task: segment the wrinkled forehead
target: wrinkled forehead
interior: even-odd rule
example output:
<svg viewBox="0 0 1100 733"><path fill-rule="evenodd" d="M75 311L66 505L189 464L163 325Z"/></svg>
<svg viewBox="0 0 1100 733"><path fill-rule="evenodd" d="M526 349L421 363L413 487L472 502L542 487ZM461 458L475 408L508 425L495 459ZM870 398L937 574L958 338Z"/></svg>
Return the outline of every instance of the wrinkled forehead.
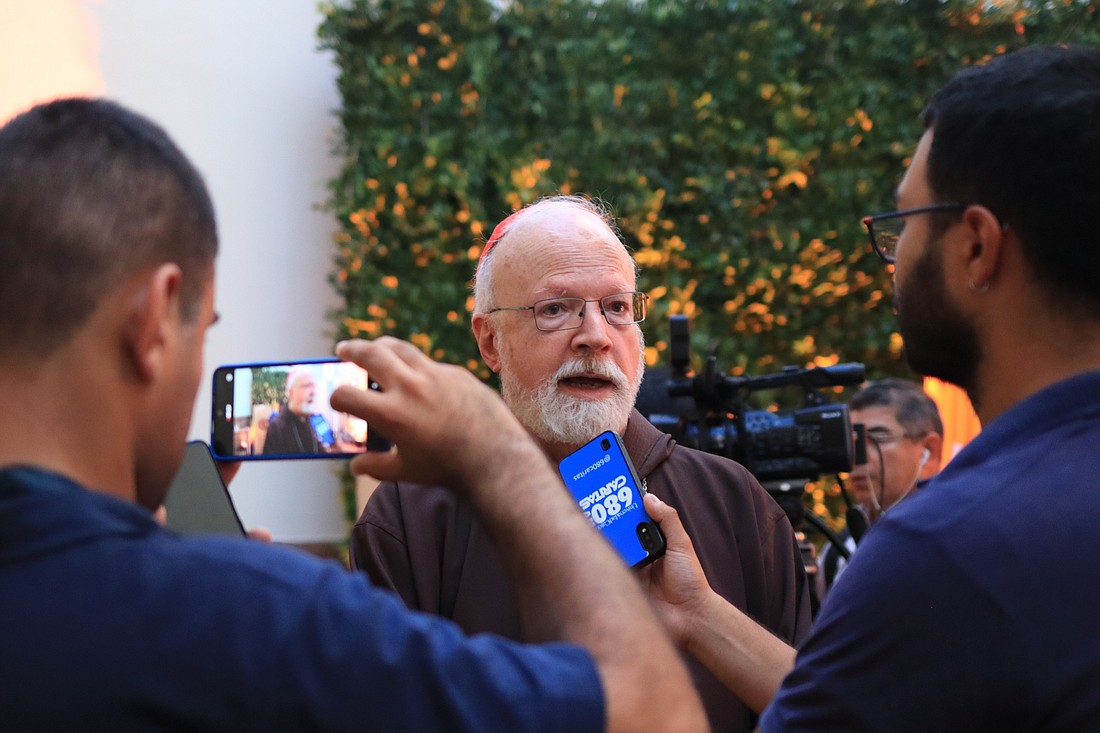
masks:
<svg viewBox="0 0 1100 733"><path fill-rule="evenodd" d="M498 297L523 296L537 292L547 294L604 295L623 290L632 290L635 286L635 272L633 260L618 237L600 217L577 206L561 203L541 206L515 222L494 251L493 284ZM565 292L572 289L613 288L604 293Z"/></svg>

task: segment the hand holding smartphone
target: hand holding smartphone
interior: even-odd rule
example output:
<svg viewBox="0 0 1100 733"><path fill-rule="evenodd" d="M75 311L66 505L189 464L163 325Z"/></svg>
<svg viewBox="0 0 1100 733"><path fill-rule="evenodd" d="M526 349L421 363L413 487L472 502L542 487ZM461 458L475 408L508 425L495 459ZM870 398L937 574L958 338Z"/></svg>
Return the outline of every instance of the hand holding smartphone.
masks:
<svg viewBox="0 0 1100 733"><path fill-rule="evenodd" d="M214 375L210 449L216 458L241 460L303 458L329 458L353 456L368 450L387 450L389 443L372 432L364 420L333 410L329 403L330 394L339 386L353 386L361 389L376 388L364 369L355 364L334 359L225 365L216 369Z"/></svg>
<svg viewBox="0 0 1100 733"><path fill-rule="evenodd" d="M650 519L642 504L644 490L618 434L612 431L606 431L561 461L559 471L565 483L591 521L599 529L631 567L639 567L647 564L664 554L666 547L665 539L657 524Z"/></svg>

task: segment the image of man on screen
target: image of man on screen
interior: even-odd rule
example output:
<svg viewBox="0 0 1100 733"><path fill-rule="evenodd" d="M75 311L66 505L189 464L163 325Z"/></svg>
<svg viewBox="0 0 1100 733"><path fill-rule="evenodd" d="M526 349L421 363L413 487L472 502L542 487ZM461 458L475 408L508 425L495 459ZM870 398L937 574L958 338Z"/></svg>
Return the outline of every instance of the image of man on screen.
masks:
<svg viewBox="0 0 1100 733"><path fill-rule="evenodd" d="M266 455L301 454L327 452L326 448L320 441L312 422L314 402L316 394L316 382L312 373L304 368L296 367L287 372L286 389L286 400L281 406L277 414L270 419L262 451Z"/></svg>

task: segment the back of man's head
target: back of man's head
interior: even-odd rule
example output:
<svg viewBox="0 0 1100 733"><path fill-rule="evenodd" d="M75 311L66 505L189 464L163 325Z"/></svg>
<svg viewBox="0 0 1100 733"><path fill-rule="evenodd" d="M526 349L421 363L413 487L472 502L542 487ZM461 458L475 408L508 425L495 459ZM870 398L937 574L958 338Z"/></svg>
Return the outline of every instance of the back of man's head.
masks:
<svg viewBox="0 0 1100 733"><path fill-rule="evenodd" d="M936 404L916 383L896 378L888 378L869 382L852 395L847 403L850 410L863 410L873 407L887 407L892 409L899 424L908 433L919 434L936 433L942 437L944 433L943 423Z"/></svg>
<svg viewBox="0 0 1100 733"><path fill-rule="evenodd" d="M997 57L984 64L961 71L932 98L921 117L934 135L928 161L928 180L936 201L984 205L1020 238L1026 259L1052 301L1091 318L1100 318L1100 248L1096 241L1095 209L1100 190L1100 50L1078 47L1036 47Z"/></svg>
<svg viewBox="0 0 1100 733"><path fill-rule="evenodd" d="M0 129L0 341L4 346L0 359L34 359L48 356L77 331L107 293L126 277L165 262L178 263L183 273L181 302L185 319L196 316L207 281L206 272L218 249L213 204L199 174L161 128L149 120L106 100L66 99L40 105L12 119Z"/></svg>

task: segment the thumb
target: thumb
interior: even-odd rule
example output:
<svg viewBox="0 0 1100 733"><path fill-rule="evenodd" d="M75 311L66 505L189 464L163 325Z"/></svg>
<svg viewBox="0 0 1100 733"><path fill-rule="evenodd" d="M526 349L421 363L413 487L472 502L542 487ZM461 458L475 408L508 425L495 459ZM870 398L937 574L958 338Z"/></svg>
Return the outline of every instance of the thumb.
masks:
<svg viewBox="0 0 1100 733"><path fill-rule="evenodd" d="M647 493L643 499L644 506L651 519L658 523L670 546L674 545L679 546L691 544L676 509L664 502L652 493Z"/></svg>

